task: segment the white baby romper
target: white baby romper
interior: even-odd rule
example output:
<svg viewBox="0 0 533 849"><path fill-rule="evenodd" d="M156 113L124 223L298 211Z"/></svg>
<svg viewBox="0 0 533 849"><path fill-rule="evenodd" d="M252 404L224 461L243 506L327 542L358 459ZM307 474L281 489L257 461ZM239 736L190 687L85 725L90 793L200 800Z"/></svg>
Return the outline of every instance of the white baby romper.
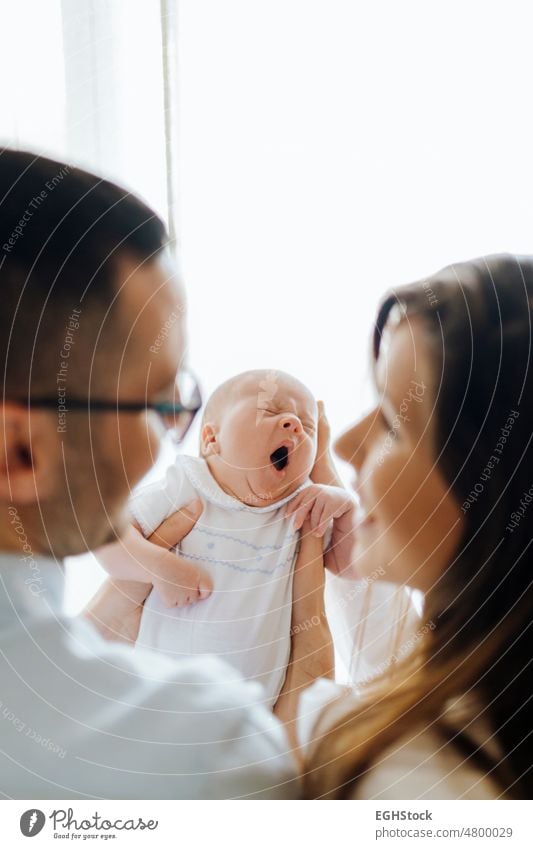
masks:
<svg viewBox="0 0 533 849"><path fill-rule="evenodd" d="M222 657L244 677L260 681L265 689L265 703L270 706L274 704L282 686L289 657L292 592L292 572L300 534L292 529L291 520L284 517L284 507L303 487L273 505L259 508L246 505L226 493L219 487L202 458L179 455L164 479L143 488L133 499L130 506L133 514L146 536L150 535L165 518L199 496L205 507L199 521L179 546L180 553L200 566L212 576L214 592L207 600L182 608L165 608L156 590L152 591L145 603L136 647L158 650L172 656L212 653Z"/></svg>

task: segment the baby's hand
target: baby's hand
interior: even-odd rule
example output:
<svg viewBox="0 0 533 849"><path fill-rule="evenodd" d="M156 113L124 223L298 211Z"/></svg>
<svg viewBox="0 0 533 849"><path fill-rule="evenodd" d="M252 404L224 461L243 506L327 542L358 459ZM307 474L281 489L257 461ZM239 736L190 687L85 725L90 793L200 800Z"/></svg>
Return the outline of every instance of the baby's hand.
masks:
<svg viewBox="0 0 533 849"><path fill-rule="evenodd" d="M355 525L356 501L343 487L312 484L299 493L288 505L285 512L286 517L294 516L293 525L295 530L300 530L306 519L309 518L311 533L317 537L323 537L332 521L352 513Z"/></svg>

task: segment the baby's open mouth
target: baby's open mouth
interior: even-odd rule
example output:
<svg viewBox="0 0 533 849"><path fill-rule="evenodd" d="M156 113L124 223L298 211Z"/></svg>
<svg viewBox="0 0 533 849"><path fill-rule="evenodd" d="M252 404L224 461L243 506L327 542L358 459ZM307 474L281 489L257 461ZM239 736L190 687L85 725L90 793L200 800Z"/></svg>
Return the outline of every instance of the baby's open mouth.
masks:
<svg viewBox="0 0 533 849"><path fill-rule="evenodd" d="M281 471L288 465L289 450L287 446L281 446L273 452L270 456L270 460L276 470Z"/></svg>

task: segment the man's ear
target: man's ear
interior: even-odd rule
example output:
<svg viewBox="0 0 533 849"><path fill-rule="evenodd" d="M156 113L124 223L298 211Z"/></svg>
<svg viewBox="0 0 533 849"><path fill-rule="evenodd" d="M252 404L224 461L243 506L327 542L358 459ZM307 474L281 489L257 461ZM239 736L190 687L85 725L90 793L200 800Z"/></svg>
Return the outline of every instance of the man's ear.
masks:
<svg viewBox="0 0 533 849"><path fill-rule="evenodd" d="M203 457L211 456L220 452L215 424L210 423L205 423L202 428L201 435L201 453Z"/></svg>
<svg viewBox="0 0 533 849"><path fill-rule="evenodd" d="M0 408L0 500L8 501L19 504L30 504L47 497L53 491L57 468L57 461L60 443L53 418L48 412L40 410L29 410L23 406L6 401Z"/></svg>

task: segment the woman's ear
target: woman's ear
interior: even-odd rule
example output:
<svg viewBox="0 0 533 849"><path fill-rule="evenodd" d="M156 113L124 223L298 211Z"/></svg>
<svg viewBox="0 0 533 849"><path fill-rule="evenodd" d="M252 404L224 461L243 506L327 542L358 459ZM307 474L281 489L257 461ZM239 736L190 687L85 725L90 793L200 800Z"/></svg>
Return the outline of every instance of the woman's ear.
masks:
<svg viewBox="0 0 533 849"><path fill-rule="evenodd" d="M33 411L15 403L7 402L0 406L0 500L23 505L34 503L47 497L53 491L56 474L59 442L52 415L44 411Z"/></svg>
<svg viewBox="0 0 533 849"><path fill-rule="evenodd" d="M209 423L205 423L202 428L201 435L201 453L203 457L210 456L220 453L219 444L218 444L216 428L214 424Z"/></svg>

